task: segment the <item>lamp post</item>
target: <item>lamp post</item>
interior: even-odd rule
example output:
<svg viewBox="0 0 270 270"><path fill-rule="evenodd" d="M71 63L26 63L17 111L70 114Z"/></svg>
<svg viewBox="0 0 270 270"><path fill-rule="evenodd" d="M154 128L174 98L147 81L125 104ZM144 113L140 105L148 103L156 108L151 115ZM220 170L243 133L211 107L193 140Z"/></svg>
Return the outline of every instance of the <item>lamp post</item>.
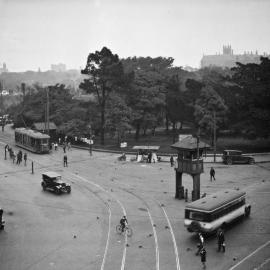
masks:
<svg viewBox="0 0 270 270"><path fill-rule="evenodd" d="M90 137L89 142L89 151L91 157L92 155L92 147L93 143L92 136L92 128L90 123L88 127L89 127L89 133Z"/></svg>

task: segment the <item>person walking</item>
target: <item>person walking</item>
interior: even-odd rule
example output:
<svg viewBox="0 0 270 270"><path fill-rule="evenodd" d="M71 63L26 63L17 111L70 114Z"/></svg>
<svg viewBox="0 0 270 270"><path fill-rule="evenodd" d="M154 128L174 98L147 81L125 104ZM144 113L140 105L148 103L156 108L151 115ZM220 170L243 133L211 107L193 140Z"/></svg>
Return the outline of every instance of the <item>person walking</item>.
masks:
<svg viewBox="0 0 270 270"><path fill-rule="evenodd" d="M64 159L63 157L64 161L64 167L68 167L67 159L67 155L64 155Z"/></svg>
<svg viewBox="0 0 270 270"><path fill-rule="evenodd" d="M203 268L204 270L206 267L206 251L204 247L202 247L202 249L200 251L201 260Z"/></svg>
<svg viewBox="0 0 270 270"><path fill-rule="evenodd" d="M221 248L224 253L225 251L225 238L223 229L219 228L217 232L218 246L218 252L222 251L221 250Z"/></svg>
<svg viewBox="0 0 270 270"><path fill-rule="evenodd" d="M210 181L212 181L212 179L216 180L215 177L215 171L213 167L211 167L210 172Z"/></svg>
<svg viewBox="0 0 270 270"><path fill-rule="evenodd" d="M27 163L27 153L24 153L24 164L26 167Z"/></svg>
<svg viewBox="0 0 270 270"><path fill-rule="evenodd" d="M199 232L198 234L199 242L197 244L197 249L196 256L199 255L201 250L204 246L204 238L202 234L202 233Z"/></svg>
<svg viewBox="0 0 270 270"><path fill-rule="evenodd" d="M173 155L171 155L170 160L171 167L175 166L174 165L174 160Z"/></svg>

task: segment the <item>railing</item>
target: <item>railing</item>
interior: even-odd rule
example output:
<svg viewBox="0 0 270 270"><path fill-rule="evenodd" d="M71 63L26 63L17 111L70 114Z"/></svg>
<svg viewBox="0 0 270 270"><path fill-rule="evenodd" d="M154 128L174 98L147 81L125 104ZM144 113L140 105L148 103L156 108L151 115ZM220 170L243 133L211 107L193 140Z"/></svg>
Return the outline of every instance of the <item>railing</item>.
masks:
<svg viewBox="0 0 270 270"><path fill-rule="evenodd" d="M176 169L178 171L183 173L194 174L199 174L203 172L204 172L203 161L203 159L195 160L184 159L180 159L179 161L178 159L178 165Z"/></svg>

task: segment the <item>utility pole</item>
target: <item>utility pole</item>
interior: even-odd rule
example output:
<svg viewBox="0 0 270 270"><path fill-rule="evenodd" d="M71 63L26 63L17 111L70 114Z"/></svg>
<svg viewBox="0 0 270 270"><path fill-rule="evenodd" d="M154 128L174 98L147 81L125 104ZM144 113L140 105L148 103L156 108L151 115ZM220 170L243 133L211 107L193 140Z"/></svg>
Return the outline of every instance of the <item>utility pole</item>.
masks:
<svg viewBox="0 0 270 270"><path fill-rule="evenodd" d="M49 136L50 129L49 126L49 87L46 87L46 102L47 100L46 105L46 131Z"/></svg>
<svg viewBox="0 0 270 270"><path fill-rule="evenodd" d="M92 136L92 128L90 123L89 125L89 136L90 134L89 143L89 148L90 156L92 156L92 147L93 143Z"/></svg>
<svg viewBox="0 0 270 270"><path fill-rule="evenodd" d="M213 137L214 143L213 141L214 147L214 162L216 162L216 111L214 110L213 114L214 124L213 131L214 135L213 133Z"/></svg>

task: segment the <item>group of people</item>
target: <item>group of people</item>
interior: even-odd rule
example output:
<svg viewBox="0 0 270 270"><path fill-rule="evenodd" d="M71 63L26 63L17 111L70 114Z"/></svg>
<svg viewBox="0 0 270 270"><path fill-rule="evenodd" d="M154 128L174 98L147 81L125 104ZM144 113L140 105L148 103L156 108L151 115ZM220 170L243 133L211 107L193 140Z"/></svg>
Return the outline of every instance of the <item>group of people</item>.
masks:
<svg viewBox="0 0 270 270"><path fill-rule="evenodd" d="M5 152L9 152L10 159L14 160L13 161L14 164L15 162L15 160L17 165L20 165L20 162L21 164L24 158L24 164L26 167L27 163L27 154L25 151L24 155L20 149L16 155L15 151L7 144L5 147Z"/></svg>
<svg viewBox="0 0 270 270"><path fill-rule="evenodd" d="M198 235L199 241L197 245L197 250L196 255L200 255L203 268L205 269L206 267L206 256L207 254L206 249L204 243L204 238L201 232L199 232ZM222 251L225 252L225 239L224 230L221 228L220 227L217 231L217 242L218 246L217 251L218 252Z"/></svg>

